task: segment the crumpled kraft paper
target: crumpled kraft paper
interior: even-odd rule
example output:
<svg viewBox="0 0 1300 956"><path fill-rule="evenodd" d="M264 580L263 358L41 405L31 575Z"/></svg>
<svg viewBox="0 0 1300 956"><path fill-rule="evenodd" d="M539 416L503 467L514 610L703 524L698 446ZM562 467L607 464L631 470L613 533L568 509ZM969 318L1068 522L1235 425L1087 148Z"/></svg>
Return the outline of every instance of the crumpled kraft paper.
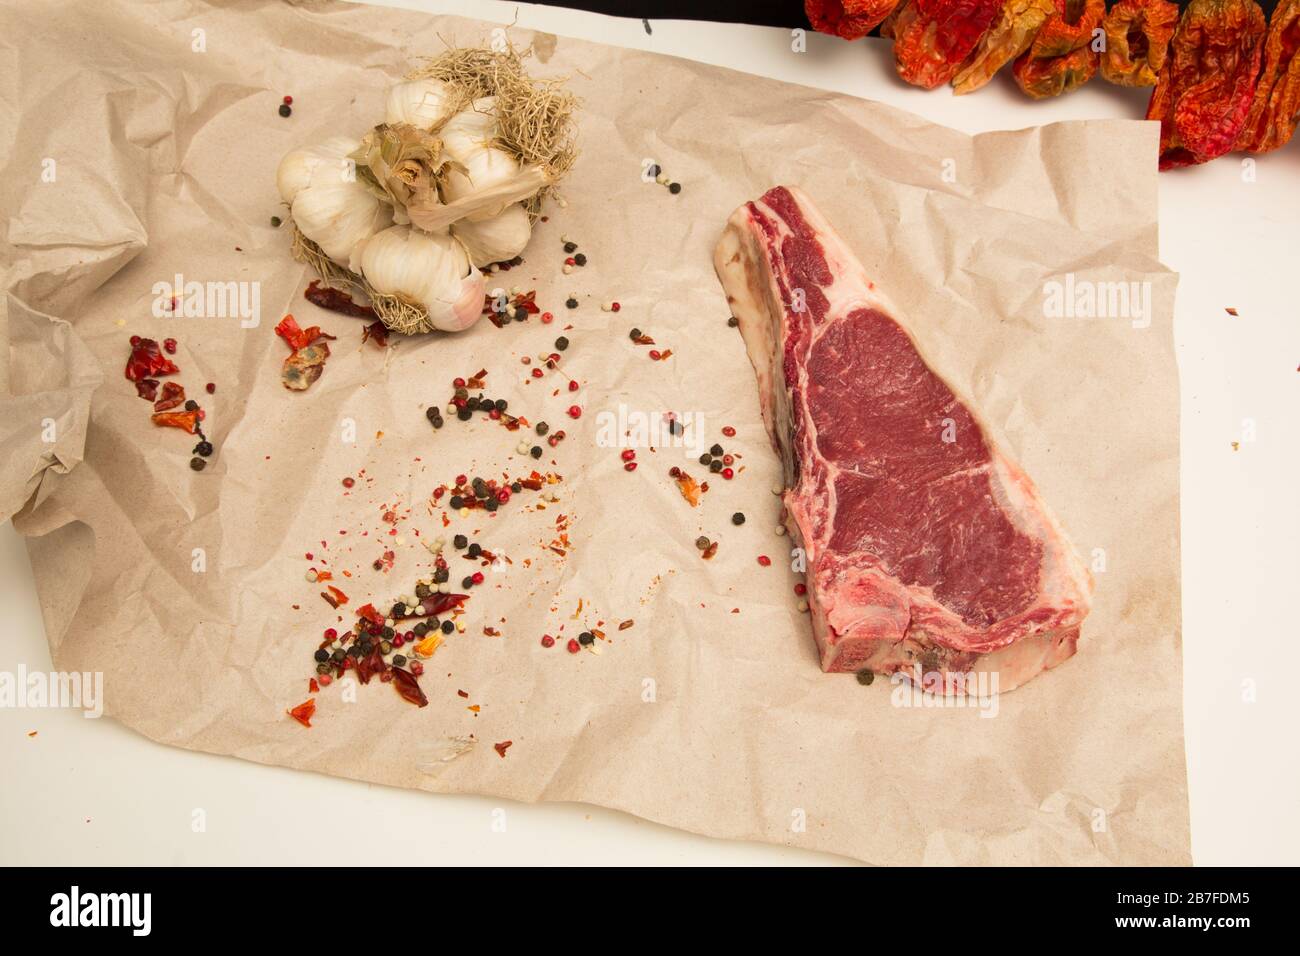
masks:
<svg viewBox="0 0 1300 956"><path fill-rule="evenodd" d="M1171 337L1175 276L1156 261L1155 125L1092 121L970 137L880 105L680 60L559 38L538 75L568 74L581 99L581 159L517 268L488 283L531 290L555 319L363 346L361 321L316 309L301 297L309 274L291 259L273 174L286 150L378 123L385 90L417 56L492 39L495 25L341 4L74 2L53 6L28 0L0 9L3 78L4 328L9 362L0 369L0 511L27 537L56 667L104 672L107 712L159 742L404 787L601 804L699 833L827 850L876 863L1189 863L1189 837L1181 721L1177 377ZM807 619L797 611L773 486L779 466L762 429L754 379L711 267L711 249L731 209L778 183L798 184L819 204L907 317L931 363L972 403L1061 519L1098 579L1077 657L996 702L996 712L924 706L900 687L819 673ZM383 684L322 690L311 730L284 715L304 698L320 631L340 621L304 572L327 565L354 607L408 592L432 567L425 540L464 531L511 561L471 594L464 633L449 636L421 679L431 705L417 710ZM700 475L691 451L640 447L634 474L596 436L620 404L633 413L698 415L703 437L741 455L736 480L714 479L699 508L689 508L667 475L674 464ZM204 473L190 471L191 437L155 426L123 373L131 333L179 340L180 381L203 401L217 454ZM487 394L569 436L538 463L515 452L519 436L489 422L428 427L424 407L447 402L453 377L488 369ZM563 475L551 505L526 491L496 514L442 520L430 492L459 474L524 474L534 466ZM256 283L262 308L256 328L231 317L153 318L154 283L187 280ZM1151 295L1146 315L1088 319L1048 316L1044 288L1064 282L1136 282ZM286 349L272 328L286 311L339 337L322 378L305 393L288 393L278 379ZM559 333L572 339L561 375L534 380L521 359L546 354ZM565 640L594 625L607 632L599 653L567 654ZM590 264L563 276L561 234L579 243ZM673 355L655 363L626 334L635 325ZM647 159L684 185L679 196L641 177ZM694 548L701 533L721 543L709 563ZM276 115L283 94L296 98L291 119ZM371 566L392 549L391 571Z"/></svg>

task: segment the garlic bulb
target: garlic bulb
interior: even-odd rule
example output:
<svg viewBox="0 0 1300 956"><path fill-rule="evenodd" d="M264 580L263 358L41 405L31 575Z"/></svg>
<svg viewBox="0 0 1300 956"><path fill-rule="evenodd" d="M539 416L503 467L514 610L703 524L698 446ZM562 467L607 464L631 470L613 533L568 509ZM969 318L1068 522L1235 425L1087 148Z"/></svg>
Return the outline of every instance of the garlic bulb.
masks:
<svg viewBox="0 0 1300 956"><path fill-rule="evenodd" d="M424 78L396 84L390 90L386 101L385 120L386 124L409 124L427 131L441 126L453 113L457 99L453 90L445 83L436 79Z"/></svg>
<svg viewBox="0 0 1300 956"><path fill-rule="evenodd" d="M462 242L469 255L470 262L476 267L482 268L492 263L511 259L522 252L531 237L531 226L527 212L521 203L513 203L503 212L489 219L477 222L466 219L459 220L451 226L451 233Z"/></svg>
<svg viewBox="0 0 1300 956"><path fill-rule="evenodd" d="M482 314L484 295L483 275L471 267L466 251L459 241L448 234L431 234L406 226L393 226L371 237L356 249L351 259L352 269L361 273L377 293L395 295L427 311L431 326L446 331L460 331L472 325Z"/></svg>
<svg viewBox="0 0 1300 956"><path fill-rule="evenodd" d="M318 146L291 152L284 157L277 173L277 183L282 196L289 204L294 223L306 237L316 243L327 256L336 262L347 262L356 245L392 224L392 208L380 200L355 178L355 167L346 155L358 146L357 141L338 137Z"/></svg>
<svg viewBox="0 0 1300 956"><path fill-rule="evenodd" d="M439 137L443 140L444 148L457 160L471 151L488 147L499 132L496 111L496 97L484 97L474 101L470 106L453 116L438 131Z"/></svg>

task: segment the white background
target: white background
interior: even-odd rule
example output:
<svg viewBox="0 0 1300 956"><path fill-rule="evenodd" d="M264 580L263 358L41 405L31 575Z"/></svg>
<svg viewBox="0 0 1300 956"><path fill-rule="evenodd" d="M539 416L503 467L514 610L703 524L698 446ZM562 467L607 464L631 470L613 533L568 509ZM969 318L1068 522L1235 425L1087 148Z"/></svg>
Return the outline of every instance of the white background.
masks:
<svg viewBox="0 0 1300 956"><path fill-rule="evenodd" d="M1300 426L1300 141L1257 162L1250 182L1238 156L1160 176L1161 260L1180 273L1175 330L1182 387L1182 498L1185 715L1194 855L1197 864L1300 864L1300 751L1293 682L1300 671L1300 556ZM845 863L829 855L692 836L597 807L505 804L506 831L492 831L493 812L503 801L395 790L155 745L108 719L94 721L66 711L0 710L0 863L78 864L257 863L616 863ZM666 53L874 99L968 132L1018 128L1062 119L1142 117L1148 94L1095 82L1061 100L1038 104L1022 96L1004 72L989 87L967 98L909 88L896 79L886 41L852 43L811 35L806 53L793 53L788 30L653 20L649 36L641 22L510 3L389 0L392 5L478 17L610 44ZM25 550L9 524L0 531L0 670L49 669L50 661ZM340 840L330 824L364 813L370 838ZM192 832L194 810L206 815L206 833ZM1254 420L1257 439L1242 442L1245 419Z"/></svg>

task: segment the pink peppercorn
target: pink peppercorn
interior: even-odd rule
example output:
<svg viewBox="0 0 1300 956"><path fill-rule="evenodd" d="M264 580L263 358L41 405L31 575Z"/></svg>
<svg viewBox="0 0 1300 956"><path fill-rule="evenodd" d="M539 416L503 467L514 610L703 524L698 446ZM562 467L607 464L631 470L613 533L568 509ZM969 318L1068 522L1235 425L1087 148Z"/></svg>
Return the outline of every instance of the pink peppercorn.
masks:
<svg viewBox="0 0 1300 956"><path fill-rule="evenodd" d="M580 643L575 639L570 639L566 646L567 650L571 653L577 653L580 649Z"/></svg>
<svg viewBox="0 0 1300 956"><path fill-rule="evenodd" d="M215 383L209 382L205 387L208 394L214 394L216 390Z"/></svg>
<svg viewBox="0 0 1300 956"><path fill-rule="evenodd" d="M338 635L336 629L331 627L326 629L323 635L325 640L332 642L336 639Z"/></svg>
<svg viewBox="0 0 1300 956"><path fill-rule="evenodd" d="M554 315L548 311L541 314L541 321L545 324L549 324L553 321Z"/></svg>
<svg viewBox="0 0 1300 956"><path fill-rule="evenodd" d="M466 379L459 377L453 379L453 386L456 388L461 388L466 386Z"/></svg>
<svg viewBox="0 0 1300 956"><path fill-rule="evenodd" d="M723 468L721 472L721 476L726 480L730 480L734 477L734 473L733 469L729 468Z"/></svg>
<svg viewBox="0 0 1300 956"><path fill-rule="evenodd" d="M503 487L497 492L496 497L499 502L504 504L510 500L511 493L508 487Z"/></svg>
<svg viewBox="0 0 1300 956"><path fill-rule="evenodd" d="M806 592L807 589L805 584L801 582L794 584L794 593L798 596L803 596Z"/></svg>
<svg viewBox="0 0 1300 956"><path fill-rule="evenodd" d="M724 465L731 465L735 462L733 456L729 454L725 454L722 459Z"/></svg>
<svg viewBox="0 0 1300 956"><path fill-rule="evenodd" d="M285 95L283 98L283 103L286 105L292 105L293 101L292 95Z"/></svg>
<svg viewBox="0 0 1300 956"><path fill-rule="evenodd" d="M411 663L410 668L411 673L416 676L422 675L424 671L424 667L422 663L416 661Z"/></svg>
<svg viewBox="0 0 1300 956"><path fill-rule="evenodd" d="M177 350L177 341L173 338L168 338L164 340L163 345L164 350L170 354L174 354Z"/></svg>
<svg viewBox="0 0 1300 956"><path fill-rule="evenodd" d="M765 567L770 566L771 562L771 558L765 555L760 555L757 559L759 565Z"/></svg>
<svg viewBox="0 0 1300 956"><path fill-rule="evenodd" d="M532 377L537 378L543 377L543 370L540 368L532 368L531 373Z"/></svg>
<svg viewBox="0 0 1300 956"><path fill-rule="evenodd" d="M541 639L541 643L543 647L549 648L553 646L555 642L554 638L550 635L543 635Z"/></svg>
<svg viewBox="0 0 1300 956"><path fill-rule="evenodd" d="M129 340L131 347L137 347L143 339L138 335L132 335Z"/></svg>
<svg viewBox="0 0 1300 956"><path fill-rule="evenodd" d="M727 437L734 437L736 433L736 428L729 426L725 426L722 430L722 434Z"/></svg>
<svg viewBox="0 0 1300 956"><path fill-rule="evenodd" d="M403 646L406 641L404 637L399 634L395 634L391 641L392 646L395 648L399 648Z"/></svg>
<svg viewBox="0 0 1300 956"><path fill-rule="evenodd" d="M625 449L621 454L622 459L625 461L629 461L633 460L636 456L634 450L630 449Z"/></svg>
<svg viewBox="0 0 1300 956"><path fill-rule="evenodd" d="M624 466L625 470L629 472L635 471L637 467L637 462L633 461L628 461Z"/></svg>
<svg viewBox="0 0 1300 956"><path fill-rule="evenodd" d="M481 572L476 572L470 577L475 585L481 584L484 582L485 578L484 574Z"/></svg>
<svg viewBox="0 0 1300 956"><path fill-rule="evenodd" d="M649 358L656 361L661 358L661 353L657 349L652 349L649 353Z"/></svg>
<svg viewBox="0 0 1300 956"><path fill-rule="evenodd" d="M317 677L318 686L328 686L332 682L332 678L327 674L322 674Z"/></svg>
<svg viewBox="0 0 1300 956"><path fill-rule="evenodd" d="M569 416L574 419L580 418L581 414L581 407L574 405L569 407L567 412Z"/></svg>
<svg viewBox="0 0 1300 956"><path fill-rule="evenodd" d="M568 387L569 391L573 392L579 390L579 383L575 380L570 380Z"/></svg>
<svg viewBox="0 0 1300 956"><path fill-rule="evenodd" d="M611 305L611 310L615 312L620 311L621 307L620 302L614 301Z"/></svg>

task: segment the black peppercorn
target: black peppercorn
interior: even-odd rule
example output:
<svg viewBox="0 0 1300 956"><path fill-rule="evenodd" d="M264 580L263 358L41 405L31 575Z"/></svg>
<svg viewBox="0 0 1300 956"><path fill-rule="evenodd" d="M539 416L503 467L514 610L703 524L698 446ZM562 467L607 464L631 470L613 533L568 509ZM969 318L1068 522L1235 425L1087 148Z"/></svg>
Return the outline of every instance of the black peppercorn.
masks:
<svg viewBox="0 0 1300 956"><path fill-rule="evenodd" d="M499 399L495 401L495 407L498 412L505 412L508 406L507 400L503 399Z"/></svg>
<svg viewBox="0 0 1300 956"><path fill-rule="evenodd" d="M710 462L709 467L711 472L716 473L722 472L723 464L720 459L715 459Z"/></svg>
<svg viewBox="0 0 1300 956"><path fill-rule="evenodd" d="M682 187L681 187L680 183L674 182L669 185L669 192L675 195L681 192Z"/></svg>
<svg viewBox="0 0 1300 956"><path fill-rule="evenodd" d="M533 446L530 450L531 456L535 459L540 459L543 453L543 449L539 446Z"/></svg>
<svg viewBox="0 0 1300 956"><path fill-rule="evenodd" d="M288 117L291 115L292 111L291 107L287 104L282 103L278 109L279 115L282 117Z"/></svg>
<svg viewBox="0 0 1300 956"><path fill-rule="evenodd" d="M566 300L565 304L567 308L572 309L576 309L579 303L575 298L571 297Z"/></svg>
<svg viewBox="0 0 1300 956"><path fill-rule="evenodd" d="M449 571L445 568L440 568L435 570L433 577L435 583L441 584L447 582L449 578Z"/></svg>
<svg viewBox="0 0 1300 956"><path fill-rule="evenodd" d="M468 544L467 536L463 534L456 534L453 539L453 545L458 550L462 550L466 548Z"/></svg>
<svg viewBox="0 0 1300 956"><path fill-rule="evenodd" d="M184 405L185 410L190 411L195 411L199 409L199 406L197 402L193 400L187 400Z"/></svg>
<svg viewBox="0 0 1300 956"><path fill-rule="evenodd" d="M570 254L574 252L577 248L576 243L569 241L564 243L563 247L565 252Z"/></svg>
<svg viewBox="0 0 1300 956"><path fill-rule="evenodd" d="M440 409L436 406L430 406L426 411L426 418L432 423L442 416L441 415Z"/></svg>
<svg viewBox="0 0 1300 956"><path fill-rule="evenodd" d="M214 450L213 446L208 440L203 440L196 445L194 449L194 453L204 457L211 457Z"/></svg>
<svg viewBox="0 0 1300 956"><path fill-rule="evenodd" d="M464 504L462 497L458 495L452 495L449 501L450 507L454 510L460 510Z"/></svg>
<svg viewBox="0 0 1300 956"><path fill-rule="evenodd" d="M468 421L472 416L472 411L467 407L462 407L458 409L457 416L460 421Z"/></svg>
<svg viewBox="0 0 1300 956"><path fill-rule="evenodd" d="M710 449L710 453L715 457L720 456L724 454L724 450L720 444L715 443Z"/></svg>
<svg viewBox="0 0 1300 956"><path fill-rule="evenodd" d="M441 624L441 629L444 634L451 634L455 628L454 623L450 620L444 620Z"/></svg>
<svg viewBox="0 0 1300 956"><path fill-rule="evenodd" d="M536 433L540 436L544 436L548 433L549 429L548 423L544 421L541 421L536 424L535 429Z"/></svg>
<svg viewBox="0 0 1300 956"><path fill-rule="evenodd" d="M206 461L204 458L195 456L191 459L190 466L196 472L201 471L206 467Z"/></svg>
<svg viewBox="0 0 1300 956"><path fill-rule="evenodd" d="M390 612L390 617L396 619L404 617L406 615L407 609L405 604L401 602L397 602L393 606Z"/></svg>
<svg viewBox="0 0 1300 956"><path fill-rule="evenodd" d="M746 519L744 514L740 512L733 513L732 520L733 524L738 526L744 524Z"/></svg>
<svg viewBox="0 0 1300 956"><path fill-rule="evenodd" d="M482 549L480 545L476 542L468 545L467 555L471 558L477 558L481 555Z"/></svg>
<svg viewBox="0 0 1300 956"><path fill-rule="evenodd" d="M585 646L593 644L595 639L594 635L589 632L583 632L578 636L579 643Z"/></svg>
<svg viewBox="0 0 1300 956"><path fill-rule="evenodd" d="M323 663L329 660L330 656L330 652L323 648L316 650L314 657L317 662Z"/></svg>
<svg viewBox="0 0 1300 956"><path fill-rule="evenodd" d="M555 348L559 351L566 351L569 345L569 341L566 337L562 336L555 340Z"/></svg>
<svg viewBox="0 0 1300 956"><path fill-rule="evenodd" d="M739 324L739 319L735 316L730 316L727 321L727 325L730 327L737 327Z"/></svg>
<svg viewBox="0 0 1300 956"><path fill-rule="evenodd" d="M700 464L706 466L710 465L712 461L712 457L709 453L704 453L698 459Z"/></svg>
<svg viewBox="0 0 1300 956"><path fill-rule="evenodd" d="M587 257L582 253L578 253L574 258L575 264L581 267L586 265L587 261Z"/></svg>
<svg viewBox="0 0 1300 956"><path fill-rule="evenodd" d="M473 580L471 576L466 576L462 581L462 589L468 589L472 588L474 584Z"/></svg>

